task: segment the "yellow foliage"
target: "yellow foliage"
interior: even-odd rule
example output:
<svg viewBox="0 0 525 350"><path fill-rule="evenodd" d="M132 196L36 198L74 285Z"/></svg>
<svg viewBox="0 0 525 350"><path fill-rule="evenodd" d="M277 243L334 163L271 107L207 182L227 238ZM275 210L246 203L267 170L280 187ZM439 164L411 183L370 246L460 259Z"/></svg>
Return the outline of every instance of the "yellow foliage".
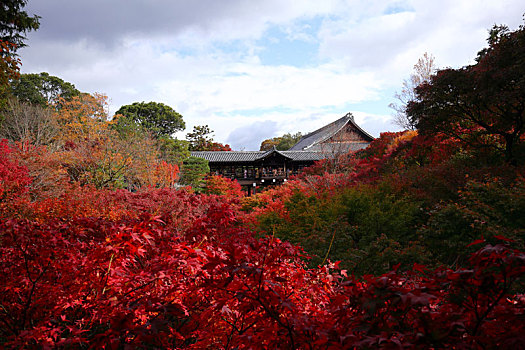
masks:
<svg viewBox="0 0 525 350"><path fill-rule="evenodd" d="M394 138L393 140L388 147L387 152L391 151L396 149L400 144L408 142L418 135L418 134L417 130L407 130L400 135Z"/></svg>
<svg viewBox="0 0 525 350"><path fill-rule="evenodd" d="M56 105L57 113L57 120L61 127L61 132L59 137L63 144L70 142L75 143L86 140L100 140L108 137L109 127L110 123L107 110L108 107L107 96L96 93L92 95L88 94L83 94L79 96L74 96L71 100L67 100L60 98Z"/></svg>
<svg viewBox="0 0 525 350"><path fill-rule="evenodd" d="M136 189L144 186L167 187L173 187L178 177L178 166L161 161L158 142L147 133L132 133L123 138L120 134L111 127L114 122L109 120L107 109L107 96L99 94L83 94L68 100L60 98L54 107L56 120L59 130L54 140L56 152L50 152L48 159L50 163L61 169L61 173L67 174L70 180L81 185L91 184L98 188L106 187Z"/></svg>

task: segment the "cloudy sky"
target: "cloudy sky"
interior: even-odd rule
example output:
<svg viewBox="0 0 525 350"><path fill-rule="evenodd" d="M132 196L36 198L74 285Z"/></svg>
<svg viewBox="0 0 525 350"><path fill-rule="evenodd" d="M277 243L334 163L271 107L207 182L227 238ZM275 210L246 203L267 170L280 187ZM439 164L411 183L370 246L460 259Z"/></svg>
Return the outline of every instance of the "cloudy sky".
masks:
<svg viewBox="0 0 525 350"><path fill-rule="evenodd" d="M261 141L288 132L311 132L351 111L364 129L377 137L380 132L398 130L392 122L392 111L388 106L417 61L426 52L435 55L437 67L459 67L473 63L477 52L484 47L488 29L494 24L505 24L514 30L523 22L522 15L525 11L523 0L416 0L397 1L375 0L42 0L29 0L26 12L42 16L40 29L28 35L28 47L20 50L23 73L47 72L72 83L81 91L106 93L110 100L110 112L114 113L122 105L144 101L164 102L183 115L188 128L176 136L181 139L196 125L209 125L219 142L228 143L236 150L257 150Z"/></svg>

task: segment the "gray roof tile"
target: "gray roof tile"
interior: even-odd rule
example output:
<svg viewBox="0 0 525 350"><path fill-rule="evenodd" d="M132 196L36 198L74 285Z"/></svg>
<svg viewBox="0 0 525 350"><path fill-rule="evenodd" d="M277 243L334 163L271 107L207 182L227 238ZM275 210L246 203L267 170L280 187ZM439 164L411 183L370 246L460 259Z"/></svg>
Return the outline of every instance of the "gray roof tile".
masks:
<svg viewBox="0 0 525 350"><path fill-rule="evenodd" d="M256 160L263 152L257 151L193 151L195 152L190 152L191 156L203 158L211 162L252 162Z"/></svg>
<svg viewBox="0 0 525 350"><path fill-rule="evenodd" d="M294 161L314 161L327 158L327 154L325 152L315 151L285 151L271 150L269 151L197 151L191 152L191 156L202 158L208 160L209 162L232 163L254 162L268 157L270 154L275 152Z"/></svg>

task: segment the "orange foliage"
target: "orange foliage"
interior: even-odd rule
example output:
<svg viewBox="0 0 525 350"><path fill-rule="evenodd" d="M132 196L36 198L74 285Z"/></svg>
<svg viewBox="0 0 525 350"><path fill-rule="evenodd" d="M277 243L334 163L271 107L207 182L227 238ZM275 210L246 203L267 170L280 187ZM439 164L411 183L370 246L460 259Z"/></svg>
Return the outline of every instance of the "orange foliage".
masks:
<svg viewBox="0 0 525 350"><path fill-rule="evenodd" d="M180 170L178 164L170 164L165 161L161 161L154 164L153 172L149 173L152 175L149 179L148 185L152 186L161 187L166 187L170 188L174 187L179 177Z"/></svg>
<svg viewBox="0 0 525 350"><path fill-rule="evenodd" d="M62 128L59 137L63 144L70 142L74 144L87 140L103 140L108 137L109 121L107 110L108 107L107 96L96 93L92 95L88 94L83 94L79 96L75 96L68 100L60 98L55 107L57 110L57 119Z"/></svg>
<svg viewBox="0 0 525 350"><path fill-rule="evenodd" d="M109 121L107 110L107 97L100 94L75 96L69 101L60 98L55 108L57 120L61 129L56 143L60 150L51 155L52 159L66 170L71 180L82 184L92 184L99 189L103 187L136 189L144 186L165 187L173 187L178 177L178 166L161 161L156 140L146 134L130 135L124 139L111 127L113 121Z"/></svg>
<svg viewBox="0 0 525 350"><path fill-rule="evenodd" d="M215 142L211 142L208 147L210 147L206 150L213 151L232 151L232 150L229 144L226 144L224 145L220 143Z"/></svg>
<svg viewBox="0 0 525 350"><path fill-rule="evenodd" d="M225 196L230 199L243 197L243 193L239 184L236 180L232 180L224 177L215 175L211 175L206 179L205 183L205 187L203 193L221 195Z"/></svg>

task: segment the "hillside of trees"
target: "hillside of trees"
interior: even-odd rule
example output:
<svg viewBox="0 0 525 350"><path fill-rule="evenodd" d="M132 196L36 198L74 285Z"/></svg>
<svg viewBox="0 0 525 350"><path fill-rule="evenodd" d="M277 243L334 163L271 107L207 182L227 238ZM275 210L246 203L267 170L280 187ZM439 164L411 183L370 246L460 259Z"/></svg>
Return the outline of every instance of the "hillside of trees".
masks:
<svg viewBox="0 0 525 350"><path fill-rule="evenodd" d="M208 139L208 126L195 129L186 142L170 136L184 124L182 117L167 105L141 102L122 107L118 117L108 117L105 96L82 93L71 84L45 74L19 75L14 43L2 37L2 111L0 151L0 348L278 348L301 349L379 348L521 348L525 342L525 247L525 151L523 130L525 113L525 27L512 32L502 26L493 28L487 48L479 52L476 65L438 71L415 89L415 98L406 105L405 115L416 130L383 134L366 149L316 163L290 182L246 198L236 182L213 175L203 180L206 165L188 159L188 144L227 148Z"/></svg>

